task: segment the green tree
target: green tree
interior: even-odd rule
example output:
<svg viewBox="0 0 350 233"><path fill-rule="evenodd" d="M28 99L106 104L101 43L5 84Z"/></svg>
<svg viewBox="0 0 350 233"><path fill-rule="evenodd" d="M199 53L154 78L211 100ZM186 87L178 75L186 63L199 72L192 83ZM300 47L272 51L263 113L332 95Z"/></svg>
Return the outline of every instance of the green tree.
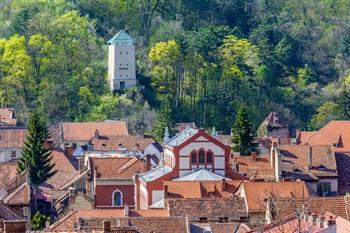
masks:
<svg viewBox="0 0 350 233"><path fill-rule="evenodd" d="M242 105L239 109L232 127L232 141L234 145L232 149L236 152L240 152L241 155L249 155L251 152L253 148L251 141L252 141L252 133L251 124L246 108Z"/></svg>
<svg viewBox="0 0 350 233"><path fill-rule="evenodd" d="M50 221L50 217L46 217L46 216L40 213L40 211L37 211L33 217L31 221L31 224L32 230L40 230L45 228L46 221Z"/></svg>
<svg viewBox="0 0 350 233"><path fill-rule="evenodd" d="M52 158L52 151L44 146L46 140L50 138L47 125L41 114L37 109L31 115L29 120L28 129L26 140L22 149L21 153L21 157L17 164L17 170L19 173L27 170L29 174L30 183L35 188L42 184L57 172L53 169L55 165L51 162Z"/></svg>
<svg viewBox="0 0 350 233"><path fill-rule="evenodd" d="M161 106L159 110L157 115L157 119L153 132L154 137L159 141L162 142L164 136L165 128L168 127L169 132L170 136L172 136L176 133L175 124L175 113L174 108L172 102L169 97L165 97L162 101Z"/></svg>
<svg viewBox="0 0 350 233"><path fill-rule="evenodd" d="M312 119L311 120L311 127L315 130L317 130L321 128L325 125L330 121L333 120L340 120L341 118L341 112L339 108L338 104L334 103L335 102L328 101L323 104L317 109L317 113L313 115Z"/></svg>

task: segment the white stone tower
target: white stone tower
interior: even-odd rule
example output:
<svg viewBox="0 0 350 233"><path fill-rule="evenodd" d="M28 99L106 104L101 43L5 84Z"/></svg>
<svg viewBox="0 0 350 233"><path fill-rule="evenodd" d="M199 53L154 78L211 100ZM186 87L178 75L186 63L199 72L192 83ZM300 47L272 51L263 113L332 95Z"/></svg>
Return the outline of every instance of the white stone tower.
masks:
<svg viewBox="0 0 350 233"><path fill-rule="evenodd" d="M121 30L111 39L107 42L108 44L108 81L112 92L126 89L132 87L136 85L136 80L135 57L135 48L132 37L125 32L126 31Z"/></svg>

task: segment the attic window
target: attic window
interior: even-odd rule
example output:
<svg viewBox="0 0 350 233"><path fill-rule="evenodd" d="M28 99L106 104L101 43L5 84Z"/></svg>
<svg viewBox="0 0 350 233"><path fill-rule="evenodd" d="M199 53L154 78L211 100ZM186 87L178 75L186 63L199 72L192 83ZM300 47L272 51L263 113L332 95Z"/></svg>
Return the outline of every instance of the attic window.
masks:
<svg viewBox="0 0 350 233"><path fill-rule="evenodd" d="M103 143L102 146L106 147L105 146L107 145Z"/></svg>
<svg viewBox="0 0 350 233"><path fill-rule="evenodd" d="M319 168L321 170L326 170L327 169L324 165L320 165Z"/></svg>
<svg viewBox="0 0 350 233"><path fill-rule="evenodd" d="M199 222L202 223L207 223L208 221L206 217L199 217Z"/></svg>

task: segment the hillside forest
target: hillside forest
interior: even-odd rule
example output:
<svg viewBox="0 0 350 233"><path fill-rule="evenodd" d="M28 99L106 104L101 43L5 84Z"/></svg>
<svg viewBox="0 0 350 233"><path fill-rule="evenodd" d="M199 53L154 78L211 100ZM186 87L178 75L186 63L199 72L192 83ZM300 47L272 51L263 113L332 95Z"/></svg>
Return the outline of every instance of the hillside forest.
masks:
<svg viewBox="0 0 350 233"><path fill-rule="evenodd" d="M246 107L252 125L255 130L270 111L276 111L288 122L291 129L317 130L332 119L350 120L350 1L343 0L148 0L0 0L0 106L14 108L20 121L26 125L30 111L37 108L42 110L52 124L64 121L95 121L108 119L127 120L131 133L152 133L159 137L167 124L171 130L176 122L194 122L197 126L229 133L238 110L242 106ZM139 86L124 93L111 95L107 83L107 41L121 29L126 30L135 40L137 55L137 75Z"/></svg>

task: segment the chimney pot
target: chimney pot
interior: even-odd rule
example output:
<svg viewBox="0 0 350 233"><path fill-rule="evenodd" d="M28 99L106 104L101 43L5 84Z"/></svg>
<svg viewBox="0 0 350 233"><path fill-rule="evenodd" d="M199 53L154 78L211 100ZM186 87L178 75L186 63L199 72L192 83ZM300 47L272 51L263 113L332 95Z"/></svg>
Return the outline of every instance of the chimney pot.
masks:
<svg viewBox="0 0 350 233"><path fill-rule="evenodd" d="M222 182L222 191L225 191L226 189L226 181L223 177Z"/></svg>
<svg viewBox="0 0 350 233"><path fill-rule="evenodd" d="M150 155L146 155L146 171L152 170L151 169L151 156Z"/></svg>
<svg viewBox="0 0 350 233"><path fill-rule="evenodd" d="M72 158L73 157L73 153L74 151L73 146L68 145L66 146L65 147L65 153L68 158Z"/></svg>

